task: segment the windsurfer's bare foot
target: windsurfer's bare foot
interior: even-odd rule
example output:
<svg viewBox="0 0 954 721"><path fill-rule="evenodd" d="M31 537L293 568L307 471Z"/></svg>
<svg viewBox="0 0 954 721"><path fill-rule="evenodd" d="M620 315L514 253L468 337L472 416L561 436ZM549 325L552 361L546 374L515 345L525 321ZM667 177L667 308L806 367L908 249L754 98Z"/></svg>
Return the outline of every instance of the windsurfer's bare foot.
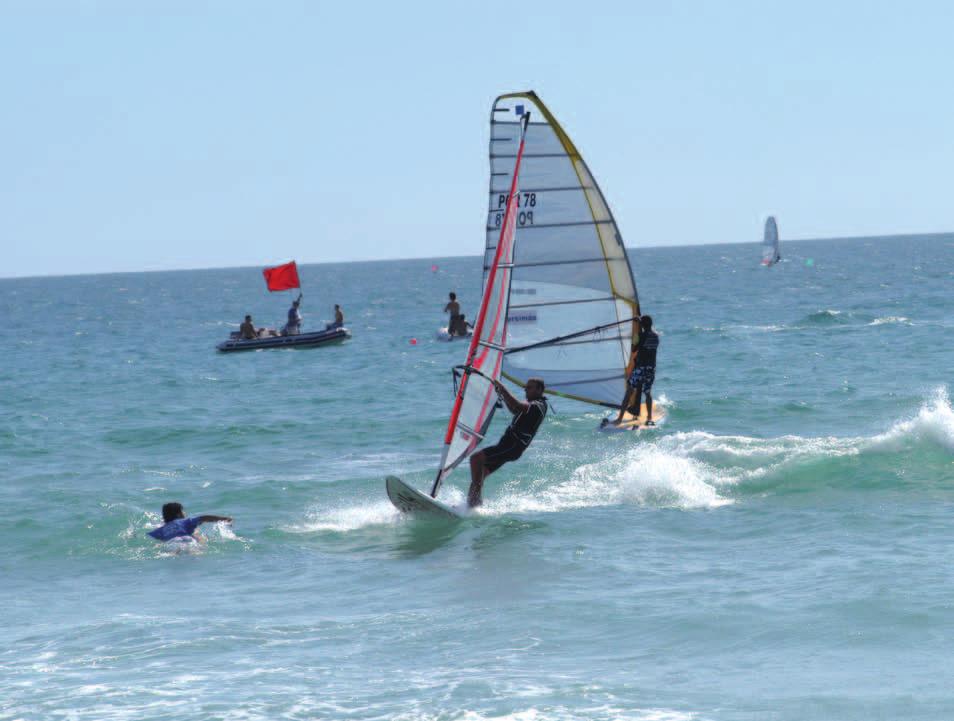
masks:
<svg viewBox="0 0 954 721"><path fill-rule="evenodd" d="M646 421L645 425L648 426L654 426L656 425L654 421L650 418Z"/></svg>

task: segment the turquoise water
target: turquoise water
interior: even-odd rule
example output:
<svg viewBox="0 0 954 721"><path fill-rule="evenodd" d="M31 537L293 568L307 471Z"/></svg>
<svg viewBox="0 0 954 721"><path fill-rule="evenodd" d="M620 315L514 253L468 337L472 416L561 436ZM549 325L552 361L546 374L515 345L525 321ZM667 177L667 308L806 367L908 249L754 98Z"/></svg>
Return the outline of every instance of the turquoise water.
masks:
<svg viewBox="0 0 954 721"><path fill-rule="evenodd" d="M0 719L586 719L703 720L952 718L954 598L954 412L948 397L954 365L954 236L783 243L783 263L761 269L757 244L631 251L642 302L662 333L656 396L668 407L668 421L652 434L607 436L594 431L601 413L560 398L529 452L488 480L483 511L455 527L402 520L385 499L382 476L393 472L423 485L432 478L451 400L451 366L462 361L463 346L434 341L447 291L456 290L471 316L479 293L480 258L303 266L305 327L316 327L341 302L355 338L335 348L219 355L212 348L249 311L259 324L280 322L288 299L265 294L258 268L0 281L4 359L0 367L0 529L4 551L0 558ZM234 527L206 527L209 545L199 553L171 555L145 536L166 500L181 500L189 512L232 514ZM463 473L446 487L451 502L464 497Z"/></svg>

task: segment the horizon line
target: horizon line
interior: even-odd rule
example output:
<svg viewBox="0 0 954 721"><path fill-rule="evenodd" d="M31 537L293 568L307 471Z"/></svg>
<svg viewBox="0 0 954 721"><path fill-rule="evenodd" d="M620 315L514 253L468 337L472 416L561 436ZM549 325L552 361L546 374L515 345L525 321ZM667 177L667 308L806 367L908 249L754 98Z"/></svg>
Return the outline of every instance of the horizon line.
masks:
<svg viewBox="0 0 954 721"><path fill-rule="evenodd" d="M236 265L234 266L205 266L158 269L101 271L74 273L56 273L33 275L0 275L0 281L95 276L140 274L145 273L168 273L216 270L234 270L263 267L256 265ZM954 231L936 232L894 233L887 235L870 235L780 239L781 243L837 242L868 239L890 240L891 239L954 235ZM425 256L408 256L404 257L325 261L306 261L298 264L305 266L385 262L397 262L411 260L435 260L465 258L478 258L481 254L462 254L460 255ZM652 249L729 246L734 245L762 245L762 240L740 241L702 243L643 245L633 246L625 245L627 252Z"/></svg>

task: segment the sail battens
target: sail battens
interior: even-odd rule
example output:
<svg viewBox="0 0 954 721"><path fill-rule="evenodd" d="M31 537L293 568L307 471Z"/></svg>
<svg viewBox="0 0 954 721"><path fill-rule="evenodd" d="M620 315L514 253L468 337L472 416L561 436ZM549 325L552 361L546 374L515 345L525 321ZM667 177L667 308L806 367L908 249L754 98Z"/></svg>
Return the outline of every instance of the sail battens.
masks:
<svg viewBox="0 0 954 721"><path fill-rule="evenodd" d="M498 344L491 343L486 341L479 341L479 345L496 350L501 352L506 351L506 347L502 345Z"/></svg>
<svg viewBox="0 0 954 721"><path fill-rule="evenodd" d="M548 390L558 388L562 386L573 385L580 385L602 383L609 381L614 381L621 380L625 378L623 374L594 378L590 378L583 380L575 380L571 382L563 383L558 382L548 385ZM547 371L542 371L540 372L544 373Z"/></svg>
<svg viewBox="0 0 954 721"><path fill-rule="evenodd" d="M527 263L511 264L506 267L519 268L540 267L569 265L583 263L606 262L605 256L604 257L592 258L574 259L558 261L546 261ZM485 271L491 267L486 265L484 267Z"/></svg>
<svg viewBox="0 0 954 721"><path fill-rule="evenodd" d="M537 342L525 350L535 350L543 348L547 348L577 345L596 344L610 342L618 342L624 339L624 336L618 334L613 336L578 340L576 339L554 339ZM506 354L511 355L523 352L525 349L519 348L508 349Z"/></svg>
<svg viewBox="0 0 954 721"><path fill-rule="evenodd" d="M532 308L589 303L614 302L615 298L611 296L573 300L552 301L548 302L520 304L511 304L510 309L517 309Z"/></svg>
<svg viewBox="0 0 954 721"><path fill-rule="evenodd" d="M458 422L458 429L479 439L482 440L484 439L484 435L462 422Z"/></svg>
<svg viewBox="0 0 954 721"><path fill-rule="evenodd" d="M521 193L532 193L555 192L577 191L581 190L581 186L578 185L574 186L535 187L521 187ZM500 190L490 189L490 195L497 196L506 192L506 189L498 189ZM584 190L592 188L582 188Z"/></svg>
<svg viewBox="0 0 954 721"><path fill-rule="evenodd" d="M560 158L565 156L561 153L538 153L536 154L525 154L524 157L529 159L532 158ZM491 154L490 156L491 160L498 159L512 159L516 157L514 154Z"/></svg>
<svg viewBox="0 0 954 721"><path fill-rule="evenodd" d="M555 393L602 406L617 407L625 391L625 372L638 329L634 321L640 314L636 287L620 232L607 201L581 155L560 124L534 92L521 92L498 97L494 107L526 106L534 119L526 129L526 148L521 161L521 187L517 205L516 248L511 269L512 303L508 308L507 352L503 356L503 375L521 384L538 374ZM519 150L516 143L501 140L510 133L497 125L513 124L512 118L493 111L491 115L490 170L484 268L485 288L497 247L502 198L507 191L496 175Z"/></svg>
<svg viewBox="0 0 954 721"><path fill-rule="evenodd" d="M534 230L541 230L565 227L575 227L611 224L615 222L609 219L603 220L595 220L552 223L528 224L519 226L521 231ZM490 232L498 230L496 227L487 226L486 231ZM492 209L488 213L500 212L501 211Z"/></svg>

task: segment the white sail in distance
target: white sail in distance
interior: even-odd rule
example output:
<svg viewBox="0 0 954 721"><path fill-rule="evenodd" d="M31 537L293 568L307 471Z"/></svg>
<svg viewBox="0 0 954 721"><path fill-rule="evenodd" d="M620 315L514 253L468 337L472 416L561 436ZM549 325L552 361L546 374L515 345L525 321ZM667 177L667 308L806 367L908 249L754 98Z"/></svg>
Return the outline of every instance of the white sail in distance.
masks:
<svg viewBox="0 0 954 721"><path fill-rule="evenodd" d="M780 258L779 247L779 237L777 223L774 216L770 216L766 219L762 244L762 265L771 265L778 262Z"/></svg>
<svg viewBox="0 0 954 721"><path fill-rule="evenodd" d="M543 377L548 392L604 406L618 407L623 397L632 344L638 339L639 304L635 282L620 232L608 204L582 156L554 116L533 91L498 96L491 112L489 205L483 282L488 280L508 202L514 159L518 150L520 122L512 115L516 104L528 108L532 119L526 130L520 188L515 217L517 233L508 316L509 348L502 367L504 376L522 386L532 376Z"/></svg>
<svg viewBox="0 0 954 721"><path fill-rule="evenodd" d="M509 111L514 119L515 152L508 166L508 185L501 211L501 221L495 233L494 249L486 272L483 293L461 378L445 437L440 467L430 495L435 498L444 479L464 458L471 454L483 439L494 413L497 398L493 382L501 377L504 355L508 342L508 304L510 295L518 209L519 180L529 118L523 105L517 105Z"/></svg>

